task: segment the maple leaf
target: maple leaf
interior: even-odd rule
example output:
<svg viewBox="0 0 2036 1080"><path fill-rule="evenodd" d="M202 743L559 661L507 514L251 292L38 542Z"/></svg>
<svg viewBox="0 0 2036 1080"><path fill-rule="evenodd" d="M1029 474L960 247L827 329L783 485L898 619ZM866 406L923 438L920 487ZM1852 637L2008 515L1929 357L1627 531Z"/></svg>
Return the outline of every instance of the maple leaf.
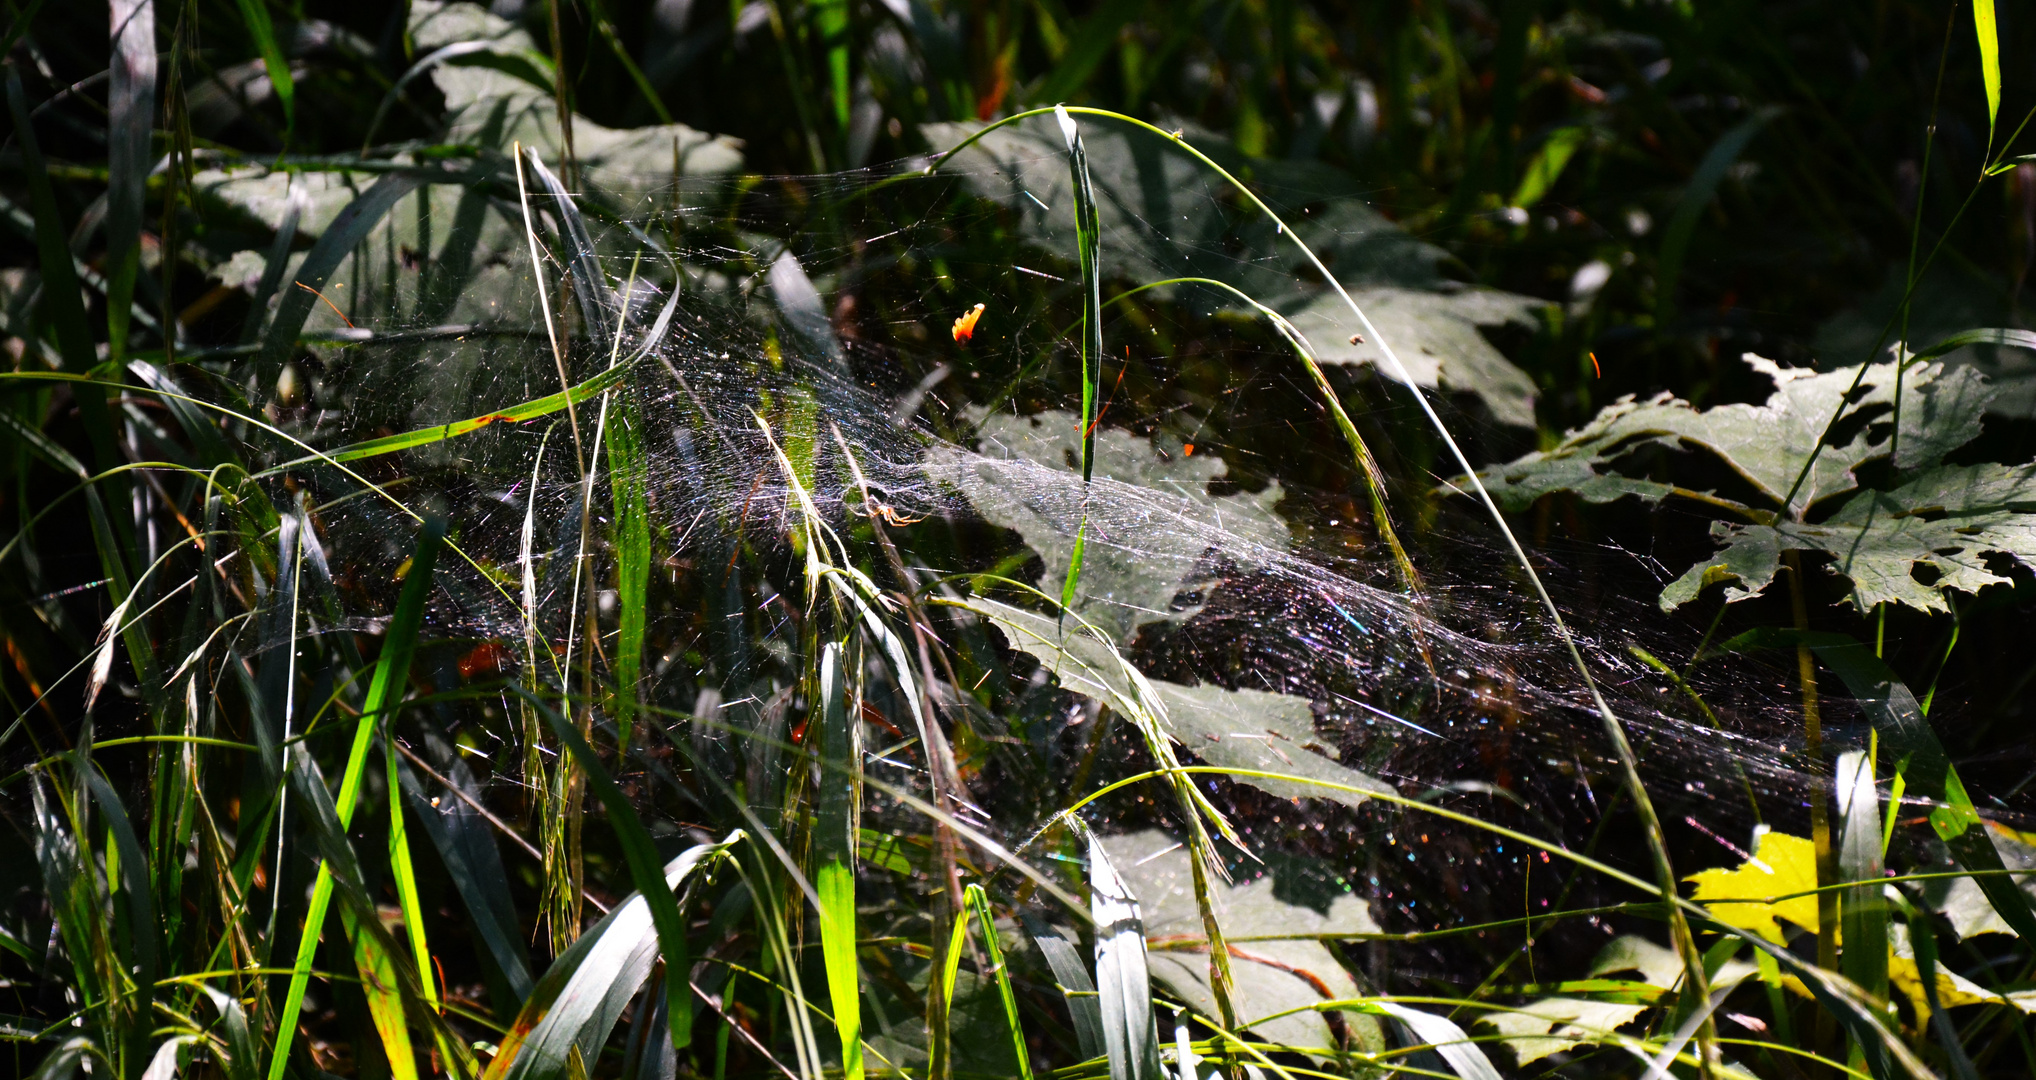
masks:
<svg viewBox="0 0 2036 1080"><path fill-rule="evenodd" d="M1816 895L1802 895L1772 903L1771 898L1813 890L1817 887L1814 846L1809 839L1771 831L1760 835L1752 857L1735 869L1712 868L1687 876L1684 880L1695 884L1694 899L1710 907L1712 915L1725 924L1758 933L1777 945L1785 944L1777 918L1814 933L1818 927Z"/></svg>
<svg viewBox="0 0 2036 1080"><path fill-rule="evenodd" d="M1994 391L1978 371L1915 360L1826 373L1788 367L1747 353L1745 363L1773 379L1777 388L1764 404L1729 404L1705 410L1664 393L1646 402L1622 398L1553 448L1484 470L1479 476L1504 508L1521 511L1546 494L1566 491L1600 504L1631 495L1653 503L1673 497L1703 504L1723 515L1710 530L1722 548L1666 585L1659 599L1665 611L1687 603L1712 584L1727 583L1727 603L1755 596L1772 583L1787 550L1828 555L1832 570L1852 581L1851 602L1862 611L1891 602L1927 611L1946 610L1949 589L1969 593L2009 579L1988 563L1995 555L2036 568L2036 466L1944 465L1945 456L1975 438ZM1651 446L1702 453L1737 477L1729 490L1698 489L1640 473L1640 451ZM1890 490L1860 487L1862 466L1890 460L1904 481ZM1897 437L1894 409L1897 381L1903 389Z"/></svg>

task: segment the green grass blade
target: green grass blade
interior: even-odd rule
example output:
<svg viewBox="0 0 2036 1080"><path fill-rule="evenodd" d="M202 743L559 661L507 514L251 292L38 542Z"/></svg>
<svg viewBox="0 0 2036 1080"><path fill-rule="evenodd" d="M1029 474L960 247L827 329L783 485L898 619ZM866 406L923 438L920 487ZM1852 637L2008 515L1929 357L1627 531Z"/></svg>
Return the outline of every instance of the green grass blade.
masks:
<svg viewBox="0 0 2036 1080"><path fill-rule="evenodd" d="M1981 72L1987 101L1989 141L1991 143L1997 121L2001 94L2001 76L1999 54L1999 37L1994 0L1974 0L1973 14L1981 62Z"/></svg>
<svg viewBox="0 0 2036 1080"><path fill-rule="evenodd" d="M864 1071L860 1023L860 980L856 950L857 928L855 875L859 833L860 775L859 719L852 716L850 702L852 692L844 666L844 650L839 642L824 644L819 663L819 743L823 758L815 804L814 858L817 865L814 882L820 901L818 908L821 942L834 1021L841 1041L843 1074L850 1080L860 1080Z"/></svg>
<svg viewBox="0 0 2036 1080"><path fill-rule="evenodd" d="M79 280L68 243L68 232L58 211L48 169L31 123L17 71L10 65L7 77L8 106L19 143L35 222L35 237L43 286L40 293L44 316L55 328L60 354L69 373L82 376L92 372L98 361L80 292ZM107 473L125 463L125 456L120 452L104 388L88 380L71 384L98 471ZM117 515L108 522L117 549L101 556L109 563L117 563L119 572L111 574L123 599L127 591L127 570L135 564L131 520ZM125 505L128 485L123 477L104 481L112 505Z"/></svg>
<svg viewBox="0 0 2036 1080"><path fill-rule="evenodd" d="M278 1080L287 1069L288 1056L325 915L335 894L340 897L343 928L351 942L354 959L373 1024L383 1044L392 1074L399 1080L416 1080L417 1070L406 1023L405 997L415 992L414 974L399 966L395 943L380 922L376 907L363 887L358 862L347 839L347 823L352 811L352 798L343 816L306 744L300 740L288 746L291 762L288 778L297 796L291 805L298 805L322 860L312 894L267 1076ZM430 1021L434 1017L427 1009L419 1019Z"/></svg>
<svg viewBox="0 0 2036 1080"><path fill-rule="evenodd" d="M941 955L939 963L941 1014L945 1016L951 1015L953 996L959 973L960 959L966 943L967 933L967 919L963 917L954 920L948 940Z"/></svg>
<svg viewBox="0 0 2036 1080"><path fill-rule="evenodd" d="M1726 172L1762 128L1781 112L1771 106L1761 110L1729 130L1714 143L1685 186L1674 215L1665 231L1657 258L1655 307L1657 332L1666 327L1673 313L1680 274L1689 245L1702 215Z"/></svg>
<svg viewBox="0 0 2036 1080"><path fill-rule="evenodd" d="M1075 946L1059 929L1048 924L1029 911L1020 915L1028 933L1044 957L1069 1008L1080 1052L1085 1060L1100 1058L1106 1053L1099 1004L1094 986Z"/></svg>
<svg viewBox="0 0 2036 1080"><path fill-rule="evenodd" d="M1904 898L1900 902L1907 914L1908 934L1917 965L1919 980L1930 1011L1929 1024L1945 1054L1953 1080L1978 1080L1977 1070L1965 1050L1957 1028L1942 1002L1938 984L1938 955L1936 929L1930 917L1919 911Z"/></svg>
<svg viewBox="0 0 2036 1080"><path fill-rule="evenodd" d="M125 937L132 948L132 955L125 958L121 968L134 978L135 999L119 1012L124 1030L122 1052L131 1064L144 1058L153 1022L153 989L161 968L162 946L149 874L151 868L117 793L80 752L78 772L105 820L114 848L108 859L117 856L119 867L117 890L125 897Z"/></svg>
<svg viewBox="0 0 2036 1080"><path fill-rule="evenodd" d="M532 705L543 715L585 774L588 786L606 809L633 878L649 907L668 972L683 973L692 970L684 920L665 877L655 844L634 809L589 745L565 718L535 697L528 697ZM683 1049L690 1044L692 1021L691 994L684 978L666 979L668 1016L674 1049Z"/></svg>
<svg viewBox="0 0 2036 1080"><path fill-rule="evenodd" d="M237 5L242 17L243 26L254 40L285 116L286 129L294 127L294 82L287 59L279 46L265 0L237 0Z"/></svg>
<svg viewBox="0 0 2036 1080"><path fill-rule="evenodd" d="M109 67L107 154L107 253L109 354L117 364L127 348L129 312L140 255L139 245L146 181L152 167L151 138L157 70L157 55L153 0L115 0L110 4L112 48Z"/></svg>
<svg viewBox="0 0 2036 1080"><path fill-rule="evenodd" d="M266 476L321 462L349 462L429 445L466 435L498 422L522 422L563 411L570 407L594 398L618 385L626 374L629 362L625 361L563 391L494 412L446 424L355 443L326 454L304 457L280 464L259 474Z"/></svg>
<svg viewBox="0 0 2036 1080"><path fill-rule="evenodd" d="M1031 102L1058 102L1066 100L1080 91L1098 65L1118 47L1120 32L1145 6L1143 0L1108 0L1085 17L1076 28L1054 67L1025 97Z"/></svg>
<svg viewBox="0 0 2036 1080"><path fill-rule="evenodd" d="M979 884L971 883L965 891L965 901L976 916L983 940L983 947L994 974L1012 1042L1021 1080L1031 1080L1032 1075L1027 1048L1006 963L999 944L997 927L984 890Z"/></svg>
<svg viewBox="0 0 2036 1080"><path fill-rule="evenodd" d="M1519 208L1530 208L1538 203L1559 178L1577 149L1582 145L1589 132L1588 128L1581 126L1563 127L1550 134L1530 163L1508 205Z"/></svg>
<svg viewBox="0 0 2036 1080"><path fill-rule="evenodd" d="M1102 339L1099 242L1100 225L1085 150L1077 126L1065 109L1056 107L1056 115L1066 142L1075 204L1074 208L1083 300L1083 311L1079 355L1082 382L1081 435L1081 470L1085 487L1083 511L1062 592L1061 610L1071 607L1077 591L1084 556L1087 514L1086 487L1093 475L1095 429L1098 418L1102 361Z"/></svg>
<svg viewBox="0 0 2036 1080"><path fill-rule="evenodd" d="M264 340L258 368L263 385L268 387L289 356L314 306L320 303L316 290L323 290L340 263L361 243L400 199L414 191L424 181L418 176L392 173L386 174L344 207L303 259L292 282L286 285ZM244 10L261 0L241 0Z"/></svg>
<svg viewBox="0 0 2036 1080"><path fill-rule="evenodd" d="M1840 835L1837 845L1838 872L1842 880L1879 882L1883 877L1880 809L1873 762L1864 751L1851 751L1839 756L1835 778ZM1887 997L1889 944L1887 905L1879 883L1845 890L1842 897L1842 969L1845 976L1875 997Z"/></svg>
<svg viewBox="0 0 2036 1080"><path fill-rule="evenodd" d="M293 182L287 191L288 209L272 240L261 277L251 298L248 311L244 319L239 340L243 345L255 343L259 335L262 321L285 273L306 200L303 188Z"/></svg>
<svg viewBox="0 0 2036 1080"><path fill-rule="evenodd" d="M59 352L67 369L76 374L88 373L96 364L95 350L68 244L67 230L57 209L47 164L30 120L18 74L10 64L7 79L8 107L21 151L35 224L35 237L43 286L40 297L44 316L55 330ZM84 397L92 389L80 383L75 389ZM100 415L104 415L103 391L100 396Z"/></svg>
<svg viewBox="0 0 2036 1080"><path fill-rule="evenodd" d="M661 124L671 125L674 120L646 75L629 52L600 0L590 0L590 12L597 28L615 57Z"/></svg>
<svg viewBox="0 0 2036 1080"><path fill-rule="evenodd" d="M405 923L406 934L425 1000L436 1008L440 1005L424 921L424 911L419 899L405 819L392 716L389 730L385 732L384 742L390 817L388 838L390 865ZM384 650L390 649L392 643L385 641ZM409 629L414 638L415 628L413 624ZM398 628L392 624L392 635Z"/></svg>
<svg viewBox="0 0 2036 1080"><path fill-rule="evenodd" d="M414 650L415 638L429 590L435 553L444 536L444 523L432 518L425 525L390 628L382 657L378 660L356 729L334 809L341 832L351 824L374 732L383 712L402 692ZM329 854L316 880L279 1026L268 1079L279 1080L284 1070L327 909L334 891L334 871ZM380 975L386 966L381 957L369 953L367 967ZM392 1067L399 1067L397 1047L391 1046ZM349 927L349 934L359 940L358 927ZM407 1065L414 1072L414 1060Z"/></svg>
<svg viewBox="0 0 2036 1080"><path fill-rule="evenodd" d="M1104 1039L1111 1080L1161 1080L1161 1071L1140 903L1114 869L1100 840L1082 828L1087 840L1091 894L1091 911L1096 927L1096 979Z"/></svg>
<svg viewBox="0 0 2036 1080"><path fill-rule="evenodd" d="M509 909L510 886L491 832L476 812L457 796L443 797L440 806L434 807L409 769L402 768L399 775L409 807L437 852L468 912L469 922L507 986L509 1000L501 1015L507 1016L519 1009L531 994L532 980L525 951L519 945L513 909ZM455 767L449 778L463 783L464 768Z"/></svg>
<svg viewBox="0 0 2036 1080"><path fill-rule="evenodd" d="M612 711L618 730L618 752L626 755L630 746L635 715L638 709L648 610L648 590L651 565L651 529L646 485L648 461L642 446L643 422L633 399L626 399L616 422L605 429L614 512L613 541L616 559L618 623L614 649L615 699Z"/></svg>

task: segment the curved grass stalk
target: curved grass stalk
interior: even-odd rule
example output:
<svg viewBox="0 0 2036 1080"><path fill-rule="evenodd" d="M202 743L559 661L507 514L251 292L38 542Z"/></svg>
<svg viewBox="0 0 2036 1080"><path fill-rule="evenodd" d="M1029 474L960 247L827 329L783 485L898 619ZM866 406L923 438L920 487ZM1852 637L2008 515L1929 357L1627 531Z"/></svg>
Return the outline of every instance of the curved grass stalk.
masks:
<svg viewBox="0 0 2036 1080"><path fill-rule="evenodd" d="M1279 235L1287 236L1354 315L1367 336L1376 343L1388 363L1390 374L1404 385L1461 468L1525 574L1583 682L1617 756L1646 837L1657 879L1654 887L1666 901L1678 896L1678 884L1660 821L1639 774L1637 758L1621 722L1602 693L1562 615L1498 505L1478 477L1469 459L1386 339L1322 260L1251 188L1175 133L1170 133L1144 121L1109 110L1077 107L1064 110L1117 121L1164 138L1219 176L1276 225ZM1671 910L1671 931L1692 987L1708 988L1708 978L1701 951L1680 911ZM924 170L928 176L962 149L1001 127L1063 107L1021 112L985 126L929 163ZM1698 1035L1706 1065L1716 1056L1710 1045L1716 1034L1708 1021Z"/></svg>
<svg viewBox="0 0 2036 1080"><path fill-rule="evenodd" d="M1302 363L1351 451L1356 468L1365 483L1375 525L1393 558L1405 590L1414 594L1421 589L1421 580L1397 535L1385 502L1385 480L1372 454L1328 381L1311 344L1285 317L1234 286L1218 280L1204 277L1180 277L1142 284L1115 296L1107 303L1114 304L1151 289L1176 284L1196 284L1224 290L1248 304L1272 325L1291 346Z"/></svg>

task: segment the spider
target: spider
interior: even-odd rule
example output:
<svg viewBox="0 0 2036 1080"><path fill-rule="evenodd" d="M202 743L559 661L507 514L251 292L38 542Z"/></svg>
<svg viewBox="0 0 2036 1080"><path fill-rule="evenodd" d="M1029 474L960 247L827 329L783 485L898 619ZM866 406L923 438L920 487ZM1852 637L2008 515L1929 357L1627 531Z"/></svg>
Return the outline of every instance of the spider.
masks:
<svg viewBox="0 0 2036 1080"><path fill-rule="evenodd" d="M863 516L878 517L896 527L904 527L923 521L924 517L908 517L902 514L894 507L873 498L866 497L863 509L854 511Z"/></svg>

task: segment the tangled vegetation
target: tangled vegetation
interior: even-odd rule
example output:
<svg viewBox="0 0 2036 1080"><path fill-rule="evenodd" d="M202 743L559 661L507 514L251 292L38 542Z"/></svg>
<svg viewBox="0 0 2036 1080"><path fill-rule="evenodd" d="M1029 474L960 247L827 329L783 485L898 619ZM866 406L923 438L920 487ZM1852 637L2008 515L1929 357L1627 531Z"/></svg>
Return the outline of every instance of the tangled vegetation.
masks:
<svg viewBox="0 0 2036 1080"><path fill-rule="evenodd" d="M20 1076L513 1078L1594 1076L1966 1078L2036 1074L2036 761L2024 722L2036 693L2036 342L2019 300L2036 253L2033 25L1995 3L1847 5L838 0L316 3L9 0L0 196L0 698L0 1052Z"/></svg>

